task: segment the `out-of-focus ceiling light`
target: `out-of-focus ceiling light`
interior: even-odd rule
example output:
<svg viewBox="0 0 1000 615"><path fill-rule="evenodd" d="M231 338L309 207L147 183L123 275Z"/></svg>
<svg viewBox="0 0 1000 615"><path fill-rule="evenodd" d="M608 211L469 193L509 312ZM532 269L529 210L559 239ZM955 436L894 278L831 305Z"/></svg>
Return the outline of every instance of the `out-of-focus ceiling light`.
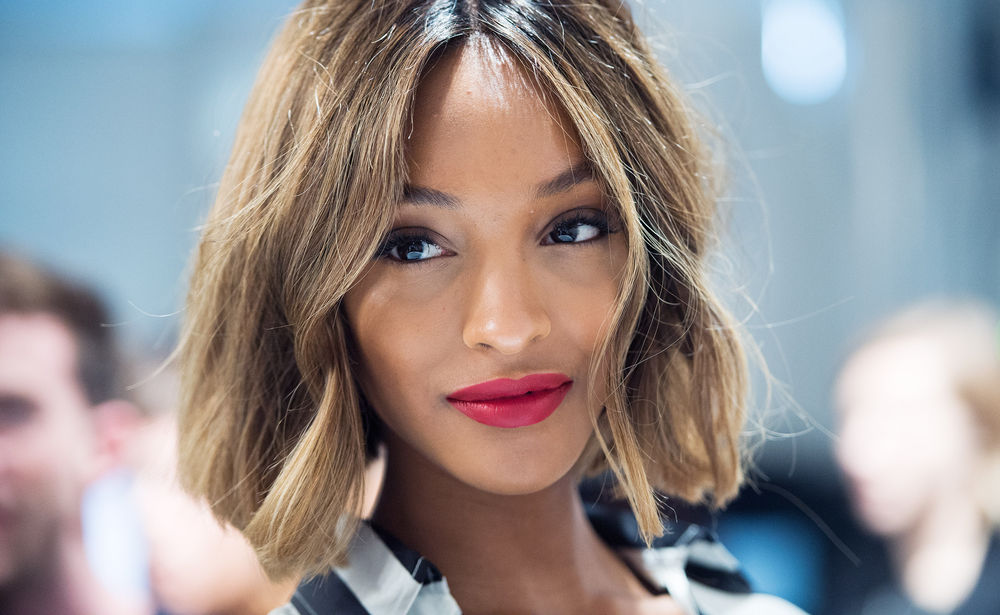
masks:
<svg viewBox="0 0 1000 615"><path fill-rule="evenodd" d="M761 37L761 59L764 76L773 91L788 102L805 105L823 102L833 96L843 84L846 73L846 46L842 19L827 0L766 0L763 5Z"/></svg>

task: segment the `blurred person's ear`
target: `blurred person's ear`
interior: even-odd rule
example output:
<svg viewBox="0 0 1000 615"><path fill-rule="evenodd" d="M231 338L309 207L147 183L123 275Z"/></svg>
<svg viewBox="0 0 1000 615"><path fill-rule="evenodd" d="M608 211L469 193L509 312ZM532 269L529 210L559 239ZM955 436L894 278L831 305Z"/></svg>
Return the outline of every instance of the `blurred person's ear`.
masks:
<svg viewBox="0 0 1000 615"><path fill-rule="evenodd" d="M979 499L983 504L987 517L996 525L1000 525L1000 450L993 450L986 453L982 462L977 482Z"/></svg>
<svg viewBox="0 0 1000 615"><path fill-rule="evenodd" d="M88 481L93 481L110 471L125 464L132 444L139 428L144 422L142 414L134 404L124 400L114 399L100 403L92 408L94 429L95 451L91 468L87 475Z"/></svg>

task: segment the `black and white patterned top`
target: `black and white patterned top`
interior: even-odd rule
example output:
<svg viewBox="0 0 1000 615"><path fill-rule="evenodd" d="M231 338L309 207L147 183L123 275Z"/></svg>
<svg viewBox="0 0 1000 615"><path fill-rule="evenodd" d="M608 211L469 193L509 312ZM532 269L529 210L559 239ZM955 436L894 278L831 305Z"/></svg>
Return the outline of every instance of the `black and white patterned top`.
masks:
<svg viewBox="0 0 1000 615"><path fill-rule="evenodd" d="M599 536L613 549L653 593L668 594L690 615L804 615L800 609L776 597L753 593L736 560L706 528L697 525L671 524L667 532L648 548L640 539L637 524L629 512L596 506L587 513ZM289 603L272 611L270 615L460 615L461 611L451 594L446 579L432 563L383 530L365 522L360 528L351 545L348 565L304 582L297 590Z"/></svg>

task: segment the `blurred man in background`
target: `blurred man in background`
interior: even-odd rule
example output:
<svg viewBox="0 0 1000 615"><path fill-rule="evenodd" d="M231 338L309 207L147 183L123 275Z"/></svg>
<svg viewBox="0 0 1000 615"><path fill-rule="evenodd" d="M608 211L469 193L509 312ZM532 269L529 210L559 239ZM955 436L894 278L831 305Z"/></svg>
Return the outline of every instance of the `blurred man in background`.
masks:
<svg viewBox="0 0 1000 615"><path fill-rule="evenodd" d="M289 600L298 583L297 577L277 584L266 577L253 550L241 533L230 526L221 524L212 516L207 503L195 500L182 491L176 477L177 438L176 429L176 412L179 384L177 371L170 365L157 368L150 365L140 370L146 373L135 388L136 402L152 416L136 434L129 461L135 476L132 492L140 511L148 547L147 552L150 589L161 614L186 615L264 615Z"/></svg>
<svg viewBox="0 0 1000 615"><path fill-rule="evenodd" d="M847 481L855 514L866 528L886 542L885 555L864 558L853 579L843 579L836 613L892 615L900 614L949 613L956 615L994 615L1000 612L1000 541L996 532L1000 516L1000 348L997 313L976 303L941 302L918 306L892 318L876 330L846 361L834 391L841 425L836 457Z"/></svg>
<svg viewBox="0 0 1000 615"><path fill-rule="evenodd" d="M127 614L150 612L149 605L140 600L131 601L109 594L97 580L85 556L81 520L81 503L85 487L116 463L138 418L132 406L119 398L117 362L104 307L93 292L0 251L0 613L24 615Z"/></svg>
<svg viewBox="0 0 1000 615"><path fill-rule="evenodd" d="M206 505L182 493L174 477L175 454L174 405L178 386L173 370L144 366L136 391L144 411L123 398L125 381L104 306L93 291L0 250L0 615L148 615L154 613L180 615L262 615L287 600L297 583L296 578L279 585L268 580L243 535L213 519Z"/></svg>

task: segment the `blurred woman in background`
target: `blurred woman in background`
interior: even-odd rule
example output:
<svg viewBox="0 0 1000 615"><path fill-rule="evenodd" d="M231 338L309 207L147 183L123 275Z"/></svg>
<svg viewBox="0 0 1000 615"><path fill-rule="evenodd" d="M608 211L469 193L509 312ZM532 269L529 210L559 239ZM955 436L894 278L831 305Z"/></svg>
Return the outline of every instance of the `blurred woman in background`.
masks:
<svg viewBox="0 0 1000 615"><path fill-rule="evenodd" d="M869 530L887 541L889 571L883 575L873 571L878 565L866 560L861 586L843 594L843 604L837 612L888 615L899 613L952 613L956 615L984 615L1000 613L1000 543L996 530L1000 515L1000 358L997 313L979 304L954 301L924 304L907 310L884 323L847 359L835 388L841 429L836 456L847 480L855 513Z"/></svg>

